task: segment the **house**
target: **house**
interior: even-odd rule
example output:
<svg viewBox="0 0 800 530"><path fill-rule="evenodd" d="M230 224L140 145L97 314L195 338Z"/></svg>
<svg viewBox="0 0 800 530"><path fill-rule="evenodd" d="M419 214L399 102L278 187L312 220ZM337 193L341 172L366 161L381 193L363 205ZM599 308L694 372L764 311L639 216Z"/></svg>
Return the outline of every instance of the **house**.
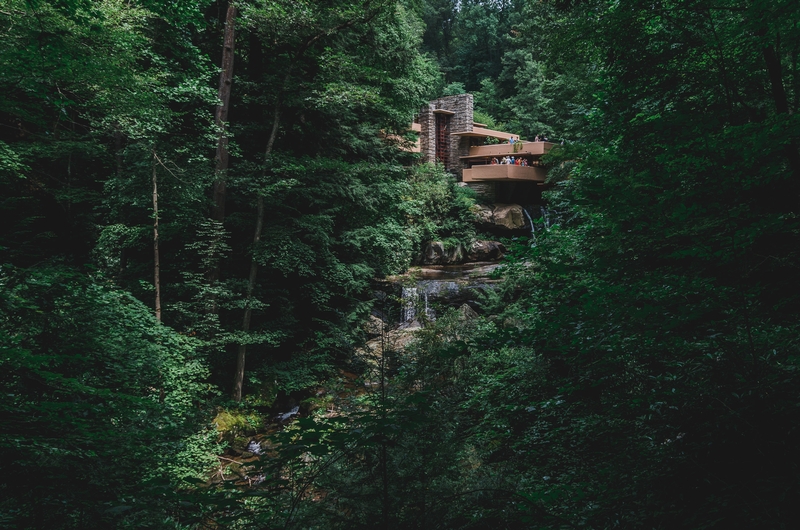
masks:
<svg viewBox="0 0 800 530"><path fill-rule="evenodd" d="M438 161L458 179L481 194L495 200L506 202L537 202L546 179L546 171L539 159L555 145L549 142L539 142L521 141L517 135L488 129L484 124L473 122L473 96L469 93L435 99L421 110L412 128L419 131L418 149L422 156L423 161L432 162ZM527 165L493 164L493 159L499 161L512 156L516 159L524 159Z"/></svg>

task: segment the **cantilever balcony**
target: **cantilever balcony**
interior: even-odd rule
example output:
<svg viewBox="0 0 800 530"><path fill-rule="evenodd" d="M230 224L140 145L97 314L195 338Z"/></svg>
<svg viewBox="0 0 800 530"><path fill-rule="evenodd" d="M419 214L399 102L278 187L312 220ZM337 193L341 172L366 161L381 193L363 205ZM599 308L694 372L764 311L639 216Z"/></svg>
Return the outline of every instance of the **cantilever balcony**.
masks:
<svg viewBox="0 0 800 530"><path fill-rule="evenodd" d="M464 169L462 173L462 178L463 182L474 182L504 180L545 182L546 176L546 170L541 167L522 166L506 164L484 165L475 165L468 169Z"/></svg>
<svg viewBox="0 0 800 530"><path fill-rule="evenodd" d="M488 159L494 157L512 156L533 157L537 158L550 151L555 144L548 142L539 142L519 141L512 144L504 143L491 145L475 146L470 147L468 156L459 157L463 160L479 160L483 158Z"/></svg>
<svg viewBox="0 0 800 530"><path fill-rule="evenodd" d="M468 156L459 157L462 161L472 164L471 168L462 170L462 181L467 182L492 181L504 180L546 182L546 170L542 167L538 159L555 145L549 142L524 142L518 141L513 144L505 143L470 147ZM529 165L525 166L502 164L489 164L492 158L501 159L508 156L512 156L518 159L525 159Z"/></svg>

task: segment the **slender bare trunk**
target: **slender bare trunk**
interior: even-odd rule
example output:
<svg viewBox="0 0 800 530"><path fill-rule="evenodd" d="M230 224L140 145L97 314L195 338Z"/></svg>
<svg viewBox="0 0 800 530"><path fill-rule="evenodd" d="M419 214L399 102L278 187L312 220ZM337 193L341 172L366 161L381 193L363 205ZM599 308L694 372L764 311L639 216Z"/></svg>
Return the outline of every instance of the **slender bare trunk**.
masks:
<svg viewBox="0 0 800 530"><path fill-rule="evenodd" d="M255 256L252 257L249 275L245 310L242 328L244 332L249 332L252 313L250 303L257 279L258 266ZM237 365L234 382L232 397L235 401L241 401L246 353L246 344L240 344L237 353ZM280 124L280 108L281 102L279 93L273 116L273 122L265 151L265 163L270 157ZM260 240L264 221L264 196L259 193L257 216L254 237L254 250ZM290 75L290 70L285 77L283 86L285 87Z"/></svg>
<svg viewBox="0 0 800 530"><path fill-rule="evenodd" d="M380 8L367 14L364 19L351 19L328 30L317 34L309 39L297 49L287 70L277 95L270 134L266 146L264 159L265 165L270 157L277 135L280 123L282 96L290 80L292 72L292 64L300 60L311 46L320 39L349 27L360 21L365 23L379 14ZM258 266L254 255L251 260L250 270L242 329L246 334L250 329L252 311L250 305L257 278ZM240 343L237 355L237 365L232 394L232 398L236 401L241 401L247 345ZM258 194L258 209L254 239L254 248L260 240L264 219L264 195ZM367 0L364 7L365 12L371 1ZM262 177L266 174L266 166Z"/></svg>
<svg viewBox="0 0 800 530"><path fill-rule="evenodd" d="M382 526L385 530L389 528L389 482L388 471L387 436L385 430L380 447L380 466L382 486L382 501L381 505L382 519ZM381 393L380 406L381 419L386 422L387 405L386 400L387 394L386 369L387 371L386 360L387 353L386 342L382 332L380 370L380 389Z"/></svg>
<svg viewBox="0 0 800 530"><path fill-rule="evenodd" d="M153 241L154 259L154 275L155 297L155 316L158 323L162 322L160 283L160 261L158 225L159 221L158 202L157 175L157 166L158 158L154 149L153 151L153 164L152 171L153 193L153 199L154 237ZM159 389L159 402L163 404L165 397L165 388L164 390L163 379Z"/></svg>
<svg viewBox="0 0 800 530"><path fill-rule="evenodd" d="M215 169L216 177L214 185L214 202L212 210L212 218L219 222L223 222L225 215L226 187L226 174L229 159L227 129L228 114L231 91L234 62L235 30L235 23L237 15L237 7L231 2L228 7L226 18L221 69L218 94L220 104L216 107L215 120L219 133L215 159L216 163Z"/></svg>
<svg viewBox="0 0 800 530"><path fill-rule="evenodd" d="M119 125L116 125L113 133L115 145L115 153L116 175L118 182L122 182L123 166L123 158L122 154L123 150L123 137L122 133L119 129ZM117 274L117 282L120 283L124 274L127 262L127 250L124 246L120 251L119 264Z"/></svg>
<svg viewBox="0 0 800 530"><path fill-rule="evenodd" d="M776 109L778 113L789 113L788 100L783 84L781 64L774 47L770 45L762 48L763 57L766 65Z"/></svg>
<svg viewBox="0 0 800 530"><path fill-rule="evenodd" d="M158 226L159 222L157 181L156 156L155 151L153 151L152 176L153 190L152 194L153 206L153 233L154 269L155 305L155 315L158 322L161 322L161 304L160 281L160 265L159 242L159 235Z"/></svg>
<svg viewBox="0 0 800 530"><path fill-rule="evenodd" d="M252 313L251 304L252 295L255 287L258 269L258 263L254 256L251 261L248 283L245 310L243 319L242 330L247 333L250 329L250 326ZM246 349L246 344L243 343L239 345L237 357L237 365L232 396L234 400L241 401L245 365ZM258 199L258 206L256 226L253 241L254 251L260 240L263 227L264 215L264 196L259 194Z"/></svg>
<svg viewBox="0 0 800 530"><path fill-rule="evenodd" d="M791 114L789 107L787 95L783 84L783 80L781 64L775 47L769 45L762 48L762 52L766 67L770 83L776 111L780 114ZM800 154L798 151L798 146L796 140L792 140L784 146L784 152L792 172L795 185L800 181Z"/></svg>
<svg viewBox="0 0 800 530"><path fill-rule="evenodd" d="M226 17L221 68L218 92L219 103L215 111L215 123L219 133L215 159L215 181L213 187L213 202L211 216L219 225L215 236L211 242L210 252L213 257L207 265L206 277L212 285L220 279L220 259L217 249L221 245L222 231L222 226L225 216L226 194L226 177L229 161L227 128L234 62L235 32L235 23L237 15L237 8L231 0L228 6ZM218 311L217 296L211 294L208 307L209 312L215 315Z"/></svg>
<svg viewBox="0 0 800 530"><path fill-rule="evenodd" d="M122 180L123 164L122 152L123 148L123 137L122 133L116 125L113 135L114 136L115 148L115 155L116 175L117 179Z"/></svg>

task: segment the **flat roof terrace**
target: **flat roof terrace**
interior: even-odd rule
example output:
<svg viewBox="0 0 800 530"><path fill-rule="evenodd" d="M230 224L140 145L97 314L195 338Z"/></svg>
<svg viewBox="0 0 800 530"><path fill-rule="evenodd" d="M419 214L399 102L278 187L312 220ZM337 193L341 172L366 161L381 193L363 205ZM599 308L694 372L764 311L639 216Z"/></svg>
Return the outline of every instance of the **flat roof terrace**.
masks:
<svg viewBox="0 0 800 530"><path fill-rule="evenodd" d="M508 156L539 157L550 151L555 144L551 142L533 142L524 141L511 144L506 143L480 146L472 146L469 150L469 155L460 157L463 160L473 160L485 158Z"/></svg>
<svg viewBox="0 0 800 530"><path fill-rule="evenodd" d="M482 137L490 137L507 140L513 138L519 141L519 135L489 129L479 126L484 124L473 123L473 130L456 132L451 133L452 136Z"/></svg>

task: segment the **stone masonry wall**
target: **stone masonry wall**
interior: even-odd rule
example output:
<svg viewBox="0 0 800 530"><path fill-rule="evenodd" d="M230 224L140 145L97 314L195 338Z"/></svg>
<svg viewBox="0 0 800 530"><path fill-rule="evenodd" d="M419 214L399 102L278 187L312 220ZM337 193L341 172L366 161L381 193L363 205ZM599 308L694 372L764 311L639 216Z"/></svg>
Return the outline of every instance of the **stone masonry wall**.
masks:
<svg viewBox="0 0 800 530"><path fill-rule="evenodd" d="M420 143L424 162L434 162L436 149L435 126L435 110L447 110L455 113L450 118L450 123L448 129L448 135L450 139L450 150L448 164L449 171L456 175L460 180L463 167L459 157L468 155L470 141L469 137L449 136L453 132L473 131L473 121L474 103L472 94L460 94L452 96L443 97L433 101L420 111Z"/></svg>
<svg viewBox="0 0 800 530"><path fill-rule="evenodd" d="M421 109L419 116L420 130L420 148L423 162L427 162L431 163L435 162L435 124L434 105L431 103Z"/></svg>
<svg viewBox="0 0 800 530"><path fill-rule="evenodd" d="M481 197L489 202L495 202L496 198L496 183L492 182L472 182L468 183L463 183L460 185L466 185L477 193L479 197Z"/></svg>

